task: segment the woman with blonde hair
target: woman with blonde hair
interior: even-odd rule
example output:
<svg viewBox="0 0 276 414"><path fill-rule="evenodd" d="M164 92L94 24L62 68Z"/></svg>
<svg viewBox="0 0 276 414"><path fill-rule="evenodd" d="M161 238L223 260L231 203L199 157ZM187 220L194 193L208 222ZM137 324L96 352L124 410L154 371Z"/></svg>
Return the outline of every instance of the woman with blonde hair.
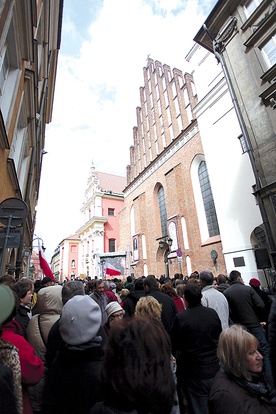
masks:
<svg viewBox="0 0 276 414"><path fill-rule="evenodd" d="M243 327L240 325L235 324L223 331L220 336L217 350L217 354L221 365L221 369L216 376L210 394L209 400L210 414L222 414L242 413L253 414L257 413L268 414L276 413L276 393L265 377L263 371L263 357L258 350L258 340Z"/></svg>
<svg viewBox="0 0 276 414"><path fill-rule="evenodd" d="M130 293L130 291L128 289L124 288L120 291L120 300L121 298L120 306L122 307L124 306L124 302L126 298L127 298Z"/></svg>
<svg viewBox="0 0 276 414"><path fill-rule="evenodd" d="M135 311L135 315L138 315L144 317L152 317L161 320L162 304L161 304L153 297L149 295L140 298L136 305Z"/></svg>

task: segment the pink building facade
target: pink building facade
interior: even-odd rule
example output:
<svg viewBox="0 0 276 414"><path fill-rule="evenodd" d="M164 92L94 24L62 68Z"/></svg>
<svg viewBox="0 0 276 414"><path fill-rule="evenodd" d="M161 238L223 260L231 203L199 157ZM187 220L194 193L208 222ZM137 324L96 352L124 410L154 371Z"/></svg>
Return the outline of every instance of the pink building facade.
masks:
<svg viewBox="0 0 276 414"><path fill-rule="evenodd" d="M65 280L73 280L79 277L79 247L80 239L77 233L62 240L59 244L51 260L51 267L56 280L59 282L63 282Z"/></svg>
<svg viewBox="0 0 276 414"><path fill-rule="evenodd" d="M79 246L78 269L78 273L81 278L85 278L89 277L93 279L104 277L104 266L101 258L103 254L117 252L120 241L119 218L119 213L124 207L124 198L123 191L126 185L126 178L110 174L95 171L94 165L92 164L89 175L87 184L87 188L85 192L83 205L81 211L83 213L84 225L77 231L80 241Z"/></svg>

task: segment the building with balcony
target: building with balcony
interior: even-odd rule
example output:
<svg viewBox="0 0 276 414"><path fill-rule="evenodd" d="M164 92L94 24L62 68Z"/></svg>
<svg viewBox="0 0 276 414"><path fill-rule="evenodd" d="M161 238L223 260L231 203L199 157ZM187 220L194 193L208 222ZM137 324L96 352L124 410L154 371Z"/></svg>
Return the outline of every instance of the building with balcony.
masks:
<svg viewBox="0 0 276 414"><path fill-rule="evenodd" d="M63 0L2 0L0 4L0 178L0 202L9 198L18 198L26 203L28 211L27 217L23 226L23 232L18 248L9 248L0 250L1 260L4 259L4 273L14 268L17 276L28 272L35 221L35 209L39 195L40 176L45 144L45 125L51 122L58 57L60 47L63 4Z"/></svg>

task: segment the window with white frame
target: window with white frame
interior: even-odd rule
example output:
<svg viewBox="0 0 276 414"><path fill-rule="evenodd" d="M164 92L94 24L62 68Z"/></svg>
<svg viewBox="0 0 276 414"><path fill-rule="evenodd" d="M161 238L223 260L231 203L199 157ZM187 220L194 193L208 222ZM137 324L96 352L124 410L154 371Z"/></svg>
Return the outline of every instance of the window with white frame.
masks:
<svg viewBox="0 0 276 414"><path fill-rule="evenodd" d="M248 19L253 12L254 12L261 2L263 0L249 0L245 3L244 7L245 13Z"/></svg>
<svg viewBox="0 0 276 414"><path fill-rule="evenodd" d="M4 45L0 51L0 106L5 123L7 123L8 118L11 113L11 106L16 97L16 89L19 83L19 77L20 73L19 66L19 61L18 48L15 42L16 34L16 26L12 18L10 25Z"/></svg>
<svg viewBox="0 0 276 414"><path fill-rule="evenodd" d="M276 34L275 34L261 47L261 51L263 55L268 68L272 67L276 62Z"/></svg>
<svg viewBox="0 0 276 414"><path fill-rule="evenodd" d="M243 154L244 153L248 152L247 144L244 136L241 134L242 135L238 136L238 140L239 139L242 150Z"/></svg>
<svg viewBox="0 0 276 414"><path fill-rule="evenodd" d="M9 61L8 57L7 46L5 45L1 51L0 56L0 96L2 96L3 95L5 83L8 75L9 65Z"/></svg>
<svg viewBox="0 0 276 414"><path fill-rule="evenodd" d="M24 183L26 178L29 153L29 148L27 136L27 129L25 124L25 120L23 106L21 108L17 122L11 145L9 157L13 159L17 175L21 190L24 188Z"/></svg>
<svg viewBox="0 0 276 414"><path fill-rule="evenodd" d="M21 160L20 167L18 171L18 179L21 191L23 192L27 178L28 169L29 155L29 145L27 139L24 139L23 144L22 151L22 155ZM25 138L27 134L25 129Z"/></svg>

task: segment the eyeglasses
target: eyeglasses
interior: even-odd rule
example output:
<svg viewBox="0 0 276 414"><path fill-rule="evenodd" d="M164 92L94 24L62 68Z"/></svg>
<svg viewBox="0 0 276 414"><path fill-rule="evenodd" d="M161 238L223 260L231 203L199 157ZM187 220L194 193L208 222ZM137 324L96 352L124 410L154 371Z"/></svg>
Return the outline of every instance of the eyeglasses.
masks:
<svg viewBox="0 0 276 414"><path fill-rule="evenodd" d="M117 314L115 313L110 316L112 319L116 319L119 318L119 319L123 318L123 312L121 312Z"/></svg>

